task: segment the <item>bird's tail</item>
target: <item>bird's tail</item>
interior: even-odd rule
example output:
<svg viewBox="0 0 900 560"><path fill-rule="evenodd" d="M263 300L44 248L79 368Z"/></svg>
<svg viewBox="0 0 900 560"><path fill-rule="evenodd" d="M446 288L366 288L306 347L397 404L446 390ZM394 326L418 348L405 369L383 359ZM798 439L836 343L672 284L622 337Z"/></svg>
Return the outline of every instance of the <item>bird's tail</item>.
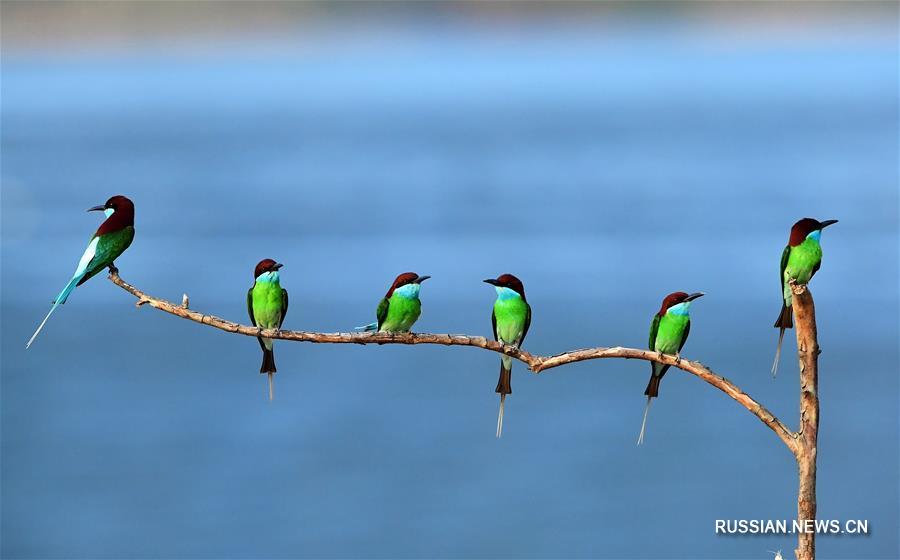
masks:
<svg viewBox="0 0 900 560"><path fill-rule="evenodd" d="M647 402L644 413L641 428L637 442L637 445L641 445L644 439L645 433L646 424L650 407L652 401L652 397L648 396Z"/></svg>
<svg viewBox="0 0 900 560"><path fill-rule="evenodd" d="M773 326L780 329L779 337L776 349L775 357L772 368L772 374L774 378L777 374L777 371L779 363L782 344L785 330L793 327L792 308L783 303L781 311L778 318Z"/></svg>
<svg viewBox="0 0 900 560"><path fill-rule="evenodd" d="M644 394L650 398L657 397L659 389L660 382L662 377L657 375L654 372L651 376Z"/></svg>
<svg viewBox="0 0 900 560"><path fill-rule="evenodd" d="M377 321L363 326L354 327L354 330L362 331L365 332L369 332L376 331L378 327Z"/></svg>
<svg viewBox="0 0 900 560"><path fill-rule="evenodd" d="M266 373L268 376L268 384L269 400L273 400L274 394L273 379L274 375L277 371L274 358L274 351L270 349L263 349L263 358L260 373Z"/></svg>
<svg viewBox="0 0 900 560"><path fill-rule="evenodd" d="M496 436L499 439L502 435L502 430L505 396L512 393L511 384L511 376L512 360L507 356L501 356L501 363L500 374L495 392L500 394L500 406L498 414L498 418Z"/></svg>
<svg viewBox="0 0 900 560"><path fill-rule="evenodd" d="M502 436L502 432L504 412L504 405L506 394L501 393L500 398L500 402L498 416L496 433L496 437L499 438Z"/></svg>
<svg viewBox="0 0 900 560"><path fill-rule="evenodd" d="M59 305L64 304L71 293L75 288L82 276L77 276L72 278L55 299L48 313L38 327L26 344L26 349L28 349L41 331L49 318Z"/></svg>

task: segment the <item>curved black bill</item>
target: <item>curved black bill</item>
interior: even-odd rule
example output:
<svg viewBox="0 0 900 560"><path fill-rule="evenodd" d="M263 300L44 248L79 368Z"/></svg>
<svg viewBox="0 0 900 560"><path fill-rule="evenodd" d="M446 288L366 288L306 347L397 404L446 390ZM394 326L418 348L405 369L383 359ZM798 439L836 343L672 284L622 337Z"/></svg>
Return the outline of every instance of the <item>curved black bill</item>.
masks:
<svg viewBox="0 0 900 560"><path fill-rule="evenodd" d="M691 301L696 299L705 295L705 293L701 292L697 292L689 295L688 296L685 300L686 301Z"/></svg>
<svg viewBox="0 0 900 560"><path fill-rule="evenodd" d="M431 276L425 275L423 276L418 276L416 280L415 279L415 283L421 283L430 278L431 278Z"/></svg>
<svg viewBox="0 0 900 560"><path fill-rule="evenodd" d="M820 229L822 229L838 222L838 220L834 219L830 220L826 220L822 222L820 222Z"/></svg>
<svg viewBox="0 0 900 560"><path fill-rule="evenodd" d="M277 263L271 267L275 270L278 270L284 266L282 263Z"/></svg>
<svg viewBox="0 0 900 560"><path fill-rule="evenodd" d="M87 212L96 211L103 211L106 209L104 205L99 205L97 206L92 207L88 209L87 208Z"/></svg>
<svg viewBox="0 0 900 560"><path fill-rule="evenodd" d="M498 285L498 281L495 279L486 279L482 281L485 283L487 283L496 286Z"/></svg>

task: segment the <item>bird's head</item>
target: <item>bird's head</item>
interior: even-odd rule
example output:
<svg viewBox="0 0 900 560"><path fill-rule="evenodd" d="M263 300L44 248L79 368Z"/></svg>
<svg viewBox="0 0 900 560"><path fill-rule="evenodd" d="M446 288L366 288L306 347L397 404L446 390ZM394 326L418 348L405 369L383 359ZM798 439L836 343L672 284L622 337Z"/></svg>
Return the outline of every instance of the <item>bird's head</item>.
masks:
<svg viewBox="0 0 900 560"><path fill-rule="evenodd" d="M430 278L430 276L421 276L413 272L406 272L397 276L385 297L389 299L397 289L401 289L406 294L413 296L417 296L421 283Z"/></svg>
<svg viewBox="0 0 900 560"><path fill-rule="evenodd" d="M502 297L505 293L513 292L524 300L525 300L525 292L523 283L514 275L506 273L499 276L495 279L487 279L483 282L493 285L496 288L498 295Z"/></svg>
<svg viewBox="0 0 900 560"><path fill-rule="evenodd" d="M789 246L796 246L801 244L805 239L810 238L818 241L821 235L821 231L826 227L838 222L838 220L827 220L820 222L818 220L810 218L803 218L795 223L792 227L789 242Z"/></svg>
<svg viewBox="0 0 900 560"><path fill-rule="evenodd" d="M92 207L86 211L103 211L107 218L118 212L118 213L127 215L133 218L134 214L134 204L130 199L122 195L115 195L107 200L105 204Z"/></svg>
<svg viewBox="0 0 900 560"><path fill-rule="evenodd" d="M277 278L278 272L283 265L284 264L279 263L272 259L262 259L256 266L254 273L254 278L258 280L265 280L271 278Z"/></svg>
<svg viewBox="0 0 900 560"><path fill-rule="evenodd" d="M661 317L668 313L683 315L687 314L692 301L706 294L699 292L689 294L685 292L673 292L665 297L663 301L658 315Z"/></svg>

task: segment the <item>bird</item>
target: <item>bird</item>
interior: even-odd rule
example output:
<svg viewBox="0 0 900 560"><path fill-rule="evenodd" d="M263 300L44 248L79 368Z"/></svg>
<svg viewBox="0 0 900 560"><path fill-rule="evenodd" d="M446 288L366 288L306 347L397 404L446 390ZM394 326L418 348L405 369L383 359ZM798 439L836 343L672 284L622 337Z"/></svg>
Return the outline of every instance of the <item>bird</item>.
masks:
<svg viewBox="0 0 900 560"><path fill-rule="evenodd" d="M377 321L361 327L357 327L355 330L402 333L409 332L421 314L421 303L419 298L420 284L431 277L429 276L421 276L413 272L406 272L397 276L393 283L377 307L376 314Z"/></svg>
<svg viewBox="0 0 900 560"><path fill-rule="evenodd" d="M772 376L776 377L785 330L793 327L791 279L800 284L807 284L820 268L822 256L820 241L822 230L839 221L834 219L821 222L812 218L802 218L792 226L788 244L783 251L780 263L779 283L782 295L782 309L773 327L780 329L775 357L772 368Z"/></svg>
<svg viewBox="0 0 900 560"><path fill-rule="evenodd" d="M689 311L692 301L706 294L699 292L690 294L683 292L674 292L664 298L660 309L654 316L651 323L649 338L649 348L659 354L675 354L677 360L680 361L680 352L688 337L690 330L690 320ZM645 392L647 401L637 445L643 444L647 418L652 398L657 397L661 380L671 366L653 361L651 365L651 376Z"/></svg>
<svg viewBox="0 0 900 560"><path fill-rule="evenodd" d="M73 290L107 267L112 272L117 271L114 262L131 244L135 235L134 222L134 203L125 196L117 195L108 199L105 204L92 207L86 211L103 211L106 218L91 238L77 266L75 273L53 302L50 310L26 344L26 349L30 347L58 306L64 304Z"/></svg>
<svg viewBox="0 0 900 560"><path fill-rule="evenodd" d="M284 265L268 258L260 261L256 266L254 272L254 284L247 293L247 304L249 316L252 324L257 327L264 329L280 329L284 321L288 308L288 293L280 284L280 269ZM268 375L268 393L269 401L273 400L274 395L273 386L273 377L277 370L275 364L273 348L274 342L271 338L256 337L263 352L263 358L260 372Z"/></svg>
<svg viewBox="0 0 900 560"><path fill-rule="evenodd" d="M526 337L531 321L531 307L527 301L523 284L516 276L507 273L499 276L495 279L487 279L483 281L494 286L498 297L494 302L491 320L495 340L519 348ZM511 383L512 358L502 354L499 379L495 390L500 396L500 401L496 432L496 437L500 438L502 433L505 397L512 392Z"/></svg>

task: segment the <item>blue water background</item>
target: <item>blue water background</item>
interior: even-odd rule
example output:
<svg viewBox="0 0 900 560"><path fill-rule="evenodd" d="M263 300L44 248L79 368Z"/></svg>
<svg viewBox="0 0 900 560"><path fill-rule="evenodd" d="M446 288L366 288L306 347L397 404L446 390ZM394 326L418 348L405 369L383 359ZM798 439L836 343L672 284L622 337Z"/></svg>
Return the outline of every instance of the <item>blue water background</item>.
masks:
<svg viewBox="0 0 900 560"><path fill-rule="evenodd" d="M796 515L796 466L780 441L751 414L699 379L672 369L651 411L646 444L636 448L649 365L625 360L587 362L533 376L516 364L502 441L495 440L497 355L468 348L277 344L276 401L267 403L257 343L134 305L134 299L99 276L76 291L27 353L23 345L72 271L99 217L83 210L121 192L137 203L136 241L117 263L126 281L176 302L187 292L195 309L243 322L254 263L267 256L284 262L283 285L292 293L287 328L338 332L369 321L394 275L407 269L434 276L423 288L424 312L415 330L489 335L493 291L480 280L510 271L523 279L535 314L525 347L541 355L595 345L645 346L650 318L670 290L708 292L693 308L693 329L683 354L729 377L792 427L798 423L798 372L789 335L778 379L769 374L776 336L778 261L792 222L803 216L841 219L823 235L824 264L812 284L819 319L821 415L818 492L821 519L869 519L870 536L820 536L821 558L898 558L898 62L896 32L888 23L872 32L730 38L666 26L604 36L584 29L529 29L495 36L459 29L219 45L215 48L5 54L2 70L2 552L3 558L249 557L436 557L770 558L766 550L793 550L794 536L716 537L715 519L790 519Z"/></svg>

